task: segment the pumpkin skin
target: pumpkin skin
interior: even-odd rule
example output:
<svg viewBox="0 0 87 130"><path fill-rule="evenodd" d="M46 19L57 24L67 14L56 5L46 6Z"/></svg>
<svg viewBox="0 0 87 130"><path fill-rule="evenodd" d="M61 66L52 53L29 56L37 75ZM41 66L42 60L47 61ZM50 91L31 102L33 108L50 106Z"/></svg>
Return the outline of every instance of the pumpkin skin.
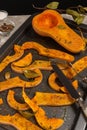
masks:
<svg viewBox="0 0 87 130"><path fill-rule="evenodd" d="M52 37L51 38L53 39L59 44L67 50L73 53L79 53L79 52L84 50L85 48L85 41L74 31L66 24L62 16L57 11L53 10L46 10L42 12L43 13L37 14L37 15L33 17L32 24L32 26L36 33L42 36Z"/></svg>

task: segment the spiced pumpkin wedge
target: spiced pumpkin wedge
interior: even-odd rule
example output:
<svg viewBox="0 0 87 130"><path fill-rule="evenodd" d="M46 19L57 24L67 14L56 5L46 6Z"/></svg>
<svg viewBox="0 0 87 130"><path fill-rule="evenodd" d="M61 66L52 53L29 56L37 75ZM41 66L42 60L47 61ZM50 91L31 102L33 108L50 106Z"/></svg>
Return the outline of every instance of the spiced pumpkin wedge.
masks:
<svg viewBox="0 0 87 130"><path fill-rule="evenodd" d="M55 81L58 80L58 74L57 76L55 72L51 74L50 75L48 79L49 86L53 89L57 91L62 91L67 93L68 92L64 86L59 82L59 85L58 82ZM78 89L78 82L79 81L75 80L72 82L72 86L73 85L75 89Z"/></svg>
<svg viewBox="0 0 87 130"><path fill-rule="evenodd" d="M3 99L1 97L0 99L0 105L4 104L3 103Z"/></svg>
<svg viewBox="0 0 87 130"><path fill-rule="evenodd" d="M52 70L51 61L47 60L36 60L29 65L25 67L20 67L15 65L17 64L14 64L14 61L11 65L11 67L13 71L20 73L22 73L26 70L32 70L36 69L45 70ZM60 69L65 69L69 66L68 65L58 64L60 67Z"/></svg>
<svg viewBox="0 0 87 130"><path fill-rule="evenodd" d="M56 93L42 92L36 92L35 95L31 100L37 104L37 105L42 106L47 106L45 105L50 106L64 106L73 104L75 101L69 94L61 93ZM25 103L18 103L20 102L16 101L15 96L16 93L12 90L9 90L8 93L7 97L7 101L10 107L11 107L16 110L28 110L30 108L28 104L24 102Z"/></svg>
<svg viewBox="0 0 87 130"><path fill-rule="evenodd" d="M85 44L86 46L84 39L82 39L80 35L79 35L68 26L65 22L62 16L61 15L61 14L54 10L49 10L51 9L47 10L46 10L41 13L40 13L33 17L32 24L32 26L36 33L37 33L42 36L51 37L53 39L64 48L69 51L73 53L79 53L79 52L84 50L85 48Z"/></svg>
<svg viewBox="0 0 87 130"><path fill-rule="evenodd" d="M37 50L40 55L49 57L54 58L56 58L68 61L69 62L70 62L74 61L75 57L74 56L63 51L59 51L61 50L47 48L40 44L36 42L30 41L32 42L26 42L22 44L22 49L26 50L27 49L33 49Z"/></svg>
<svg viewBox="0 0 87 130"><path fill-rule="evenodd" d="M43 76L40 70L38 69L37 69L34 71L40 75L37 77L32 81L27 81L23 80L17 76L4 81L0 82L0 91L2 91L13 88L18 87L24 87L26 85L27 88L35 87L36 86L41 83L41 82L43 78Z"/></svg>
<svg viewBox="0 0 87 130"><path fill-rule="evenodd" d="M24 91L24 88L22 92L22 93L24 100L29 106L35 114L36 121L37 121L40 126L44 129L45 129L49 130L47 129L54 130L58 128L63 125L64 121L63 119L57 118L48 118L46 115L45 111L35 103L28 97Z"/></svg>
<svg viewBox="0 0 87 130"><path fill-rule="evenodd" d="M15 44L14 47L15 54L10 56L10 55L7 56L1 61L0 66L0 72L3 71L8 64L19 59L20 58L21 58L24 53L24 51L21 47L21 46Z"/></svg>
<svg viewBox="0 0 87 130"><path fill-rule="evenodd" d="M26 119L18 113L13 114L15 115L1 115L0 113L0 123L3 124L10 125L14 127L18 130L42 130L42 128L41 128L30 121Z"/></svg>
<svg viewBox="0 0 87 130"><path fill-rule="evenodd" d="M29 65L32 61L32 55L33 54L29 53L22 58L12 63L16 66L23 67L24 67Z"/></svg>

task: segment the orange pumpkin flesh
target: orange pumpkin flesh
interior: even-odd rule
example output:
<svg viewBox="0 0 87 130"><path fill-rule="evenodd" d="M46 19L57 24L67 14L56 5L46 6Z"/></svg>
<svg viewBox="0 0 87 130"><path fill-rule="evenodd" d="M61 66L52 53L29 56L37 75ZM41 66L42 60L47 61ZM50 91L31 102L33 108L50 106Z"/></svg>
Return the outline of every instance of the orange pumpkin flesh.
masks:
<svg viewBox="0 0 87 130"><path fill-rule="evenodd" d="M85 43L83 39L75 32L66 24L62 17L57 11L53 10L46 10L41 13L35 16L34 17L32 21L32 26L36 33L40 34L39 35L51 37L53 39L59 44L67 50L74 53L77 53L83 50L84 50L85 46Z"/></svg>

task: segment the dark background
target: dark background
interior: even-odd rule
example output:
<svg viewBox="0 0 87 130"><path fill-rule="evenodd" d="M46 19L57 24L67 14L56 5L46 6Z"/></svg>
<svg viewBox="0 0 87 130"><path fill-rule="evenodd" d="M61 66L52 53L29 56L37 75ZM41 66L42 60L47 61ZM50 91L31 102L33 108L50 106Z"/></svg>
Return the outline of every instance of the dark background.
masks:
<svg viewBox="0 0 87 130"><path fill-rule="evenodd" d="M4 10L9 11L7 12L11 15L13 15L18 14L16 15L21 14L21 15L26 14L31 14L37 12L37 10L33 8L32 4L33 4L38 7L43 7L47 5L49 3L53 1L53 0L0 0L0 10ZM78 5L87 6L87 0L54 0L56 1L57 1L61 4L59 4L59 9L62 8L60 9L65 9L71 6L77 6Z"/></svg>

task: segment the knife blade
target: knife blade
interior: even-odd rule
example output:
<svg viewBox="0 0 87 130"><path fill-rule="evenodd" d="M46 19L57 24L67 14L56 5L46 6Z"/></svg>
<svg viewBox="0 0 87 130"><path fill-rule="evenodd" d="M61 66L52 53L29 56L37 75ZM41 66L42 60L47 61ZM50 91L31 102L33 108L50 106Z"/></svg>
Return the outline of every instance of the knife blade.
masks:
<svg viewBox="0 0 87 130"><path fill-rule="evenodd" d="M77 101L75 102L79 102L78 103L81 108L83 113L87 123L87 107L84 103L84 101L82 97L81 98L81 94L80 96L79 94L75 88L73 86L71 81L66 77L62 71L55 62L54 63L52 60L51 65L53 69L55 73L56 72L57 75L60 75L58 77L60 81L65 87L68 91L72 98L73 98Z"/></svg>

